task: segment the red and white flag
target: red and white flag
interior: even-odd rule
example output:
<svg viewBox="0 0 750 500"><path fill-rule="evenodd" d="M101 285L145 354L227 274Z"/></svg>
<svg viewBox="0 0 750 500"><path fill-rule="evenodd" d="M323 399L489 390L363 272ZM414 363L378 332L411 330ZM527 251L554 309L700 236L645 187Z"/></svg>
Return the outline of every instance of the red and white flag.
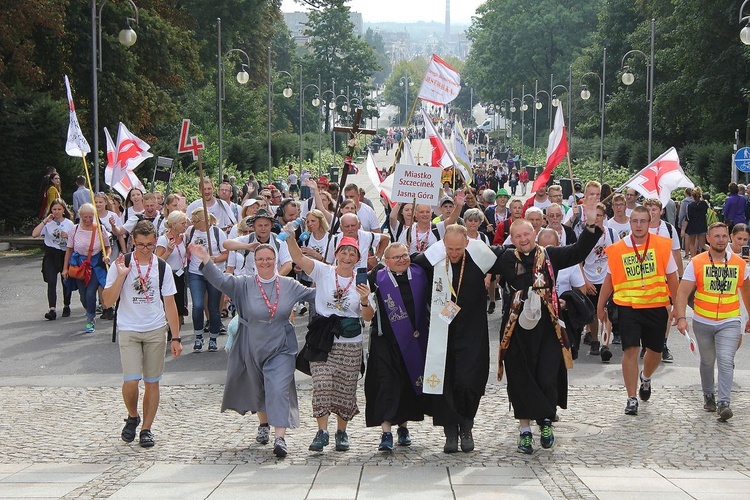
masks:
<svg viewBox="0 0 750 500"><path fill-rule="evenodd" d="M536 178L532 187L531 191L535 192L541 187L547 184L554 168L565 158L568 153L568 147L567 136L563 114L562 105L558 105L553 128L550 134L548 143L546 164L544 169L540 175Z"/></svg>
<svg viewBox="0 0 750 500"><path fill-rule="evenodd" d="M622 186L634 189L647 198L658 198L664 207L669 200L672 191L678 188L692 188L696 185L686 176L680 165L679 158L675 148L671 147Z"/></svg>
<svg viewBox="0 0 750 500"><path fill-rule="evenodd" d="M144 187L134 170L142 161L154 156L149 152L150 146L144 141L132 134L123 123L119 123L117 146L115 147L108 130L104 128L107 142L107 166L105 170L105 182L125 197L134 186L144 191Z"/></svg>
<svg viewBox="0 0 750 500"><path fill-rule="evenodd" d="M430 118L423 108L421 111L423 116L426 135L430 142L432 147L432 151L430 165L435 167L439 167L443 169L452 167L456 167L463 177L465 183L470 184L472 179L465 167L456 159L452 152L448 150L445 143L440 135L435 128Z"/></svg>
<svg viewBox="0 0 750 500"><path fill-rule="evenodd" d="M461 89L460 78L460 74L438 56L433 53L417 97L421 99L437 105L444 105L454 100L458 95Z"/></svg>
<svg viewBox="0 0 750 500"><path fill-rule="evenodd" d="M66 145L66 153L70 156L81 157L92 151L81 130L77 117L74 104L69 80L67 74L64 77L69 107L69 124Z"/></svg>

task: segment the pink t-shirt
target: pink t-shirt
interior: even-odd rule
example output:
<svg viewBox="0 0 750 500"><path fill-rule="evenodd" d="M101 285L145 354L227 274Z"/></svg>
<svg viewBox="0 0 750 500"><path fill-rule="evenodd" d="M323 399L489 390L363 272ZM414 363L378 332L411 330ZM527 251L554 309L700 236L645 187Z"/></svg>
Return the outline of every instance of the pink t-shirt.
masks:
<svg viewBox="0 0 750 500"><path fill-rule="evenodd" d="M77 225L73 230L74 237L67 240L67 248L71 248L75 251L84 256L88 255L89 247L91 243L91 239L92 231L86 230ZM94 230L94 242L92 252L93 256L101 251L101 246L100 239ZM102 229L104 242L106 247L110 247L109 240L109 234L103 227Z"/></svg>

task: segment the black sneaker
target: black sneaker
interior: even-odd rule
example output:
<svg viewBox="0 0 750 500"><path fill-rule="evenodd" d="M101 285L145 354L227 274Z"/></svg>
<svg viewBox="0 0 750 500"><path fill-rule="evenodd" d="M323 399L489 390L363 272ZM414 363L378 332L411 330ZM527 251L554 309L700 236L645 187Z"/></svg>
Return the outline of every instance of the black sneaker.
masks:
<svg viewBox="0 0 750 500"><path fill-rule="evenodd" d="M674 360L673 356L667 346L664 346L662 353L662 362L668 363L672 363Z"/></svg>
<svg viewBox="0 0 750 500"><path fill-rule="evenodd" d="M350 447L347 433L343 430L337 430L335 437L335 451L348 451Z"/></svg>
<svg viewBox="0 0 750 500"><path fill-rule="evenodd" d="M618 333L614 333L613 336L612 344L617 345L621 345L621 339L619 334Z"/></svg>
<svg viewBox="0 0 750 500"><path fill-rule="evenodd" d="M264 425L259 425L257 431L255 439L257 443L265 445L269 443L270 437L270 428L268 424Z"/></svg>
<svg viewBox="0 0 750 500"><path fill-rule="evenodd" d="M70 317L71 313L71 310L69 306L65 306L63 309L62 317Z"/></svg>
<svg viewBox="0 0 750 500"><path fill-rule="evenodd" d="M550 419L545 419L541 428L541 444L544 449L550 449L554 444L555 440L554 436L552 423Z"/></svg>
<svg viewBox="0 0 750 500"><path fill-rule="evenodd" d="M625 414L628 415L637 415L638 411L638 401L636 397L629 397L627 403L625 410Z"/></svg>
<svg viewBox="0 0 750 500"><path fill-rule="evenodd" d="M583 339L583 344L587 345L591 344L592 340L592 338L590 332L586 332Z"/></svg>
<svg viewBox="0 0 750 500"><path fill-rule="evenodd" d="M100 317L100 319L105 320L113 320L114 318L114 308L108 308L104 309Z"/></svg>
<svg viewBox="0 0 750 500"><path fill-rule="evenodd" d="M202 337L200 338L196 338L194 342L194 346L193 349L198 352L202 350L203 348L203 339Z"/></svg>
<svg viewBox="0 0 750 500"><path fill-rule="evenodd" d="M458 428L455 426L444 426L444 433L446 438L444 446L444 453L456 453L458 450Z"/></svg>
<svg viewBox="0 0 750 500"><path fill-rule="evenodd" d="M129 416L124 420L126 423L122 430L121 435L122 440L128 443L132 442L135 439L137 426L142 422L140 416L132 417Z"/></svg>
<svg viewBox="0 0 750 500"><path fill-rule="evenodd" d="M286 457L288 453L287 446L283 437L276 437L274 441L274 445L273 454L278 457L282 458Z"/></svg>
<svg viewBox="0 0 750 500"><path fill-rule="evenodd" d="M597 356L600 355L600 349L601 345L599 341L592 341L590 344L590 350L589 354Z"/></svg>
<svg viewBox="0 0 750 500"><path fill-rule="evenodd" d="M140 433L139 439L139 443L141 447L145 448L149 448L155 446L155 441L153 433L148 429L142 429Z"/></svg>
<svg viewBox="0 0 750 500"><path fill-rule="evenodd" d="M216 352L218 349L216 339L210 339L208 345L208 351L211 352Z"/></svg>
<svg viewBox="0 0 750 500"><path fill-rule="evenodd" d="M495 310L496 306L495 302L490 302L489 305L487 312L489 314L493 314Z"/></svg>
<svg viewBox="0 0 750 500"><path fill-rule="evenodd" d="M393 441L393 436L391 432L384 432L381 436L381 441L378 448L379 451L391 452L394 448Z"/></svg>
<svg viewBox="0 0 750 500"><path fill-rule="evenodd" d="M519 437L517 449L518 452L530 455L533 453L533 440L531 432L522 432Z"/></svg>
<svg viewBox="0 0 750 500"><path fill-rule="evenodd" d="M51 309L43 316L46 318L46 319L51 321L56 319L57 315L56 311Z"/></svg>
<svg viewBox="0 0 750 500"><path fill-rule="evenodd" d="M411 440L409 431L407 427L398 427L397 431L398 439L398 446L411 446Z"/></svg>
<svg viewBox="0 0 750 500"><path fill-rule="evenodd" d="M464 452L469 452L473 451L475 446L471 429L461 429L460 434L459 432L461 450Z"/></svg>
<svg viewBox="0 0 750 500"><path fill-rule="evenodd" d="M600 351L600 353L601 359L603 363L609 363L613 355L611 351L608 346L603 346Z"/></svg>
<svg viewBox="0 0 750 500"><path fill-rule="evenodd" d="M209 329L210 329L208 322L206 322L204 326L203 331L205 333L209 333Z"/></svg>
<svg viewBox="0 0 750 500"><path fill-rule="evenodd" d="M318 430L309 448L310 451L322 451L324 447L329 444L329 433L325 430Z"/></svg>
<svg viewBox="0 0 750 500"><path fill-rule="evenodd" d="M703 407L705 411L713 412L717 411L717 407L714 394L704 394L704 403Z"/></svg>
<svg viewBox="0 0 750 500"><path fill-rule="evenodd" d="M650 398L652 390L651 389L651 379L646 380L643 375L642 370L639 377L640 379L639 396L642 401L648 401Z"/></svg>
<svg viewBox="0 0 750 500"><path fill-rule="evenodd" d="M719 402L717 409L717 413L719 416L718 421L724 422L733 417L733 412L727 402Z"/></svg>
<svg viewBox="0 0 750 500"><path fill-rule="evenodd" d="M227 335L227 331L225 326L222 324L220 327L219 331L219 335Z"/></svg>

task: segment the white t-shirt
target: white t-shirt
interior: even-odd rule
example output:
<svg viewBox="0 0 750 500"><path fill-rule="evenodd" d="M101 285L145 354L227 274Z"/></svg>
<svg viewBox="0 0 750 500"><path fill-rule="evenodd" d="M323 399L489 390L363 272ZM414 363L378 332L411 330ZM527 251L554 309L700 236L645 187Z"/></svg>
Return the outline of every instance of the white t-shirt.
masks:
<svg viewBox="0 0 750 500"><path fill-rule="evenodd" d="M237 251L230 251L228 256L227 265L235 268L234 275L253 275L256 273L254 261L254 254L242 250ZM277 270L287 263L292 261L288 248L287 242L276 239L276 235L272 233L269 244L276 248L275 240L279 243L278 249ZM255 234L251 234L235 238L235 240L245 244L257 241Z"/></svg>
<svg viewBox="0 0 750 500"><path fill-rule="evenodd" d="M226 240L226 235L222 230L214 231L213 226L208 230L211 231L211 248L208 256L217 257L225 250L223 244ZM198 230L193 227L186 230L184 242L192 235L190 242L203 246L209 251L206 232ZM199 259L190 258L188 272L201 275L203 274L199 269L201 262ZM223 272L227 262L220 262L215 265ZM219 241L216 238L218 233Z"/></svg>
<svg viewBox="0 0 750 500"><path fill-rule="evenodd" d="M741 321L743 325L746 321L747 313L744 308L744 302L740 299L741 311L740 316L718 320L710 320L694 314L693 317L693 321L709 325L719 325L734 321ZM692 259L687 265L684 270L682 279L696 283L695 270ZM745 270L744 280L750 279L750 266L746 265ZM731 249L728 245L727 249L728 257L733 253ZM724 264L717 264L717 267L721 267Z"/></svg>
<svg viewBox="0 0 750 500"><path fill-rule="evenodd" d="M369 251L371 250L375 252L380 242L381 234L359 229L358 231L357 240L359 245L360 259L357 265L358 268L366 268ZM335 259L335 250L343 235L339 232L334 238L329 247L328 255L326 257L326 262L332 264Z"/></svg>
<svg viewBox="0 0 750 500"><path fill-rule="evenodd" d="M548 199L542 202L539 202L535 199L534 198L533 206L538 208L544 211L551 203L552 202Z"/></svg>
<svg viewBox="0 0 750 500"><path fill-rule="evenodd" d="M630 222L620 223L613 218L609 219L605 222L605 226L613 229L620 240L629 234L630 234L631 230Z"/></svg>
<svg viewBox="0 0 750 500"><path fill-rule="evenodd" d="M581 205L577 205L576 207L571 207L571 209L566 212L563 218L563 224L568 225L568 222L572 220L574 216L578 217L578 220L574 226L570 226L574 231L577 237L580 237L586 223L586 218L585 214Z"/></svg>
<svg viewBox="0 0 750 500"><path fill-rule="evenodd" d="M135 226L141 219L146 217L145 212L138 213L133 213L129 215L128 220L124 222L122 226L128 233L132 232ZM157 229L157 233L162 230L163 225L162 214L157 212L155 217L152 222Z"/></svg>
<svg viewBox="0 0 750 500"><path fill-rule="evenodd" d="M328 318L333 314L344 317L361 318L361 300L359 294L356 290L355 275L353 274L351 278L337 277L335 267L314 260L314 267L310 275L315 285L316 290L315 301L316 313ZM334 337L334 342L349 343L362 341L362 335L352 338ZM348 288L341 298L335 298L336 286L336 279L338 279L339 286L342 290Z"/></svg>
<svg viewBox="0 0 750 500"><path fill-rule="evenodd" d="M132 207L128 207L124 209L122 214L120 218L123 225L133 216L139 214L143 214L144 210L137 211Z"/></svg>
<svg viewBox="0 0 750 500"><path fill-rule="evenodd" d="M178 276L182 274L187 264L187 253L184 237L182 242L174 247L173 251L167 256L165 260L170 267ZM166 235L161 235L157 241L157 247L162 247L166 249L168 245L168 239Z"/></svg>
<svg viewBox="0 0 750 500"><path fill-rule="evenodd" d="M558 272L558 276L556 282L558 294L561 294L574 288L579 288L585 285L583 274L579 265L575 265L570 267L562 269Z"/></svg>
<svg viewBox="0 0 750 500"><path fill-rule="evenodd" d="M131 258L130 271L124 282L120 295L120 303L117 314L117 327L121 330L140 332L145 332L161 328L167 324L163 303L160 297L158 262L157 256L151 255L151 268L149 272L149 264L137 266L134 254ZM176 288L171 269L167 263L164 275L164 282L161 287L162 296L171 296L176 294ZM105 288L111 288L117 277L117 265L109 267ZM145 287L141 287L137 267L140 267L140 273L146 282Z"/></svg>
<svg viewBox="0 0 750 500"><path fill-rule="evenodd" d="M605 228L604 233L600 238L596 245L583 262L583 271L587 280L594 284L602 284L606 276L608 268L608 258L605 249L620 239L612 228ZM614 235L614 241L612 238Z"/></svg>
<svg viewBox="0 0 750 500"><path fill-rule="evenodd" d="M413 223L410 229L408 228L403 228L397 240L398 242L410 245L409 246L409 253L411 254L416 253L430 247L435 243L443 238L445 233L445 222L442 221L435 224L439 237L437 237L431 227L426 234L418 232L417 223ZM418 243L423 245L423 249L418 248ZM411 241L406 240L409 236ZM401 224L402 223L398 223L400 228ZM424 246L425 241L427 246Z"/></svg>
<svg viewBox="0 0 750 500"><path fill-rule="evenodd" d="M232 225L237 222L234 218L231 208L226 203L219 199L214 199L215 203L211 206L207 206L207 211L215 216L217 222L217 226L221 229ZM190 217L195 209L203 207L202 198L199 198L191 203L187 208L186 211L187 216Z"/></svg>
<svg viewBox="0 0 750 500"><path fill-rule="evenodd" d="M303 247L307 247L318 252L322 256L325 254L328 243L331 234L326 231L321 239L316 239L311 232L307 241L303 242L300 246ZM311 281L310 276L303 272L298 274L298 278L307 281Z"/></svg>
<svg viewBox="0 0 750 500"><path fill-rule="evenodd" d="M60 236L63 231L69 236L72 237L75 224L70 219L64 218L60 223L54 220L45 224L40 234L44 237L44 244L49 247L62 250L66 250L67 244L67 237Z"/></svg>
<svg viewBox="0 0 750 500"><path fill-rule="evenodd" d="M364 203L360 203L360 206L357 212L357 215L360 221L361 228L367 231L377 230L380 229L380 223L375 212L371 207Z"/></svg>
<svg viewBox="0 0 750 500"><path fill-rule="evenodd" d="M661 221L659 228L653 228L649 227L649 233L656 234L662 236L666 238L671 238L672 242L672 250L680 250L681 248L680 240L676 230L673 226L671 236L668 228L665 221Z"/></svg>

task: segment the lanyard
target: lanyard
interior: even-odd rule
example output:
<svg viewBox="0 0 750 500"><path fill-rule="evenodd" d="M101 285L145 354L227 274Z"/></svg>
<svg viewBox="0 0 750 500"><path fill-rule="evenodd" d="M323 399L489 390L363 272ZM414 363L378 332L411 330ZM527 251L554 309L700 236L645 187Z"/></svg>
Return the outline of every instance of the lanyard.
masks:
<svg viewBox="0 0 750 500"><path fill-rule="evenodd" d="M280 294L280 281L278 275L275 280L275 285L276 295L274 304L272 305L267 295L257 274L256 274L255 278L256 282L268 309L270 316L269 320L273 319L276 313L278 306Z"/></svg>
<svg viewBox="0 0 750 500"><path fill-rule="evenodd" d="M140 264L137 258L134 253L134 257L136 265L140 287L140 291L145 297L147 302L151 302L151 298L147 292L147 286L153 262L153 256L150 257L148 268L145 277L142 276L140 268Z"/></svg>
<svg viewBox="0 0 750 500"><path fill-rule="evenodd" d="M415 240L416 248L417 252L423 252L427 249L429 238L429 236L431 229L428 229L424 234L424 239L420 241L419 229L418 225L415 225L415 231L416 237L415 235L416 242Z"/></svg>
<svg viewBox="0 0 750 500"><path fill-rule="evenodd" d="M336 290L334 294L335 299L339 300L346 294L348 290L355 281L355 277L353 274L349 282L345 288L341 289L338 278L338 274L335 270L334 274L335 278L335 286Z"/></svg>
<svg viewBox="0 0 750 500"><path fill-rule="evenodd" d="M179 244L175 242L175 247L174 247L178 254L179 260L180 258L181 265L184 269L186 262L186 257L184 260L182 254L179 249L179 245L182 243Z"/></svg>
<svg viewBox="0 0 750 500"><path fill-rule="evenodd" d="M632 247L635 253L636 258L639 264L639 267L641 279L641 288L645 288L644 277L643 262L645 261L648 251L650 239L650 231L647 236L644 249L643 254L639 253L633 236L631 233L631 239Z"/></svg>
<svg viewBox="0 0 750 500"><path fill-rule="evenodd" d="M455 298L457 303L458 299L458 295L460 292L464 272L466 257L464 254L462 261L459 276L457 289L455 291L450 278L448 281L449 286L452 294ZM446 271L447 272L449 271L450 259L446 257L445 261Z"/></svg>

